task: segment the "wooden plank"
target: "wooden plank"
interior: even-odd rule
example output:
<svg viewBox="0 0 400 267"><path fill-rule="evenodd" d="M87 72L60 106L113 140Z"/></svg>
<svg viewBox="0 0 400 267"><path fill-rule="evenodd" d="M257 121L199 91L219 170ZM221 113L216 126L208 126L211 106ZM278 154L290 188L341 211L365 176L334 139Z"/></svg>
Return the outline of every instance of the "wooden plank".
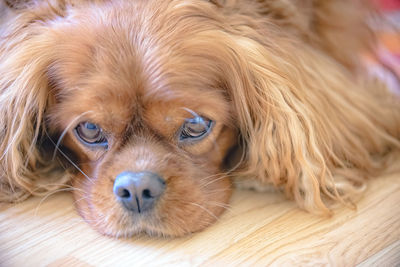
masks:
<svg viewBox="0 0 400 267"><path fill-rule="evenodd" d="M385 248L369 258L358 265L357 264L358 267L379 266L399 266L400 264L400 241L396 241L398 242L395 242L391 245Z"/></svg>

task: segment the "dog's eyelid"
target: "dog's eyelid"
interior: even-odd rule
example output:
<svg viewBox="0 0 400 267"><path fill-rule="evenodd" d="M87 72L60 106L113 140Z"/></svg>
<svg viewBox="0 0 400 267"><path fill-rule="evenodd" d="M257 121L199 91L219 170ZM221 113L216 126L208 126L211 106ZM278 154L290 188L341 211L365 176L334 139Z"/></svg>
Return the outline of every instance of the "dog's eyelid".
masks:
<svg viewBox="0 0 400 267"><path fill-rule="evenodd" d="M85 145L85 146L93 148L102 148L108 150L109 146L107 138L107 135L99 125L88 121L84 121L80 123L75 127L74 131L75 135L79 141Z"/></svg>
<svg viewBox="0 0 400 267"><path fill-rule="evenodd" d="M215 123L213 120L197 115L197 116L190 118L186 119L180 128L178 132L178 141L182 143L184 142L187 143L191 143L199 141L203 139L210 133L212 128Z"/></svg>

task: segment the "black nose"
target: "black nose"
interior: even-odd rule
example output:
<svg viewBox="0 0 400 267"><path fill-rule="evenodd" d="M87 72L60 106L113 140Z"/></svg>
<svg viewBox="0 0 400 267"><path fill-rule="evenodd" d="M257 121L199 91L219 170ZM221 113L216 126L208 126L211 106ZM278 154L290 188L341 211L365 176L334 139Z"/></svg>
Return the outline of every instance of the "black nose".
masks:
<svg viewBox="0 0 400 267"><path fill-rule="evenodd" d="M146 171L140 172L134 172L126 171L117 175L116 179L114 183L113 191L118 200L122 202L122 203L125 208L134 212L141 213L149 210L152 208L164 191L166 186L164 181L158 174Z"/></svg>

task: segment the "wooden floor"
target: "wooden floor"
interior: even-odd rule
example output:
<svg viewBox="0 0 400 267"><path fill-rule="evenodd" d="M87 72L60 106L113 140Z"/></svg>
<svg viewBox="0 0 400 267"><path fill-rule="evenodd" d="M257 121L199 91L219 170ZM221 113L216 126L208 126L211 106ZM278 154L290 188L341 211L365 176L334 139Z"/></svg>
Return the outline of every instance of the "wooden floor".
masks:
<svg viewBox="0 0 400 267"><path fill-rule="evenodd" d="M59 193L42 201L38 198L32 198L25 202L16 205L0 204L0 266L162 266L170 265L179 266L224 266L244 265L253 266L313 265L353 266L357 264L364 266L400 266L400 173L383 176L370 182L365 197L359 202L357 211L344 208L338 210L333 218L323 218L306 213L296 208L293 202L285 200L280 193L257 193L250 191L237 191L232 198L232 206L215 225L202 232L181 239L165 239L140 236L126 240L116 240L100 235L83 222L74 210L72 196L68 193Z"/></svg>

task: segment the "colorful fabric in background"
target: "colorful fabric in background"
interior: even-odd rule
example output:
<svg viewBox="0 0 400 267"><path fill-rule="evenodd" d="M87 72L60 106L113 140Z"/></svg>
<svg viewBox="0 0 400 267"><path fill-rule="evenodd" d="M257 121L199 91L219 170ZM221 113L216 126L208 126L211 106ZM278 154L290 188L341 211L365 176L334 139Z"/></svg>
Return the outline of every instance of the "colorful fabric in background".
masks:
<svg viewBox="0 0 400 267"><path fill-rule="evenodd" d="M369 70L370 70L372 75L376 76L383 80L394 93L400 95L400 0L375 0L377 4L381 9L388 21L387 25L379 25L376 30L380 41L375 57L368 57L366 62Z"/></svg>
<svg viewBox="0 0 400 267"><path fill-rule="evenodd" d="M398 10L400 9L400 0L375 0L376 2L380 7L383 10L389 11Z"/></svg>

